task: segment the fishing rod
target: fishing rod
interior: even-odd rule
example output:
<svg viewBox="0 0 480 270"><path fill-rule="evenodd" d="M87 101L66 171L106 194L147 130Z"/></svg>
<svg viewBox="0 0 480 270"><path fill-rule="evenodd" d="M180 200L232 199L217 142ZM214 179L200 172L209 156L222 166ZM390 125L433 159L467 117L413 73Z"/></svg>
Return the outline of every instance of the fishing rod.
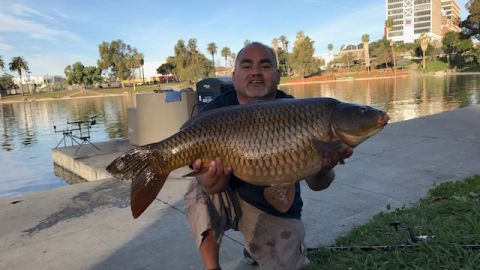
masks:
<svg viewBox="0 0 480 270"><path fill-rule="evenodd" d="M403 244L399 245L388 245L354 246L329 246L314 248L307 248L307 252L317 251L323 248L336 251L351 251L355 250L370 251L393 251L401 249L413 249L421 246L418 244ZM467 249L480 250L480 244L471 244L467 245L457 245L460 247Z"/></svg>
<svg viewBox="0 0 480 270"><path fill-rule="evenodd" d="M317 251L323 248L336 251L351 251L355 250L370 251L393 251L401 249L411 249L420 247L420 242L426 242L435 237L433 236L430 237L425 235L417 235L411 227L404 228L406 229L409 235L409 243L405 244L393 245L363 245L355 246L357 245L349 246L327 246L315 248L307 248L307 251ZM480 250L480 244L465 244L461 245L457 244L457 246L467 249ZM398 234L399 230L399 225L402 224L398 221L393 222L388 224L393 227ZM449 243L453 245L456 243Z"/></svg>

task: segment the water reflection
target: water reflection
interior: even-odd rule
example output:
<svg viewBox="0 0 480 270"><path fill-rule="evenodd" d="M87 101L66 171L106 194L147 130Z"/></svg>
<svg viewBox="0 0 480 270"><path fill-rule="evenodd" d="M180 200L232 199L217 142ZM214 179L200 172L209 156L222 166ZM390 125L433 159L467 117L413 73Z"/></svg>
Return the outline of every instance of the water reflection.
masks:
<svg viewBox="0 0 480 270"><path fill-rule="evenodd" d="M86 98L57 101L25 102L0 104L0 162L0 170L3 174L0 178L0 197L12 196L38 190L42 190L67 184L62 178L55 176L51 156L51 150L62 138L62 133L55 133L53 128L54 124L60 130L68 128L67 121L88 121L91 116L96 116L96 123L90 130L91 142L105 141L110 139L127 137L128 132L127 123L127 108L134 102L130 95L116 97L100 98Z"/></svg>
<svg viewBox="0 0 480 270"><path fill-rule="evenodd" d="M324 83L300 85L281 86L280 88L288 92L298 98L323 96L337 98L344 101L371 105L387 111L393 121L400 121L451 110L470 105L479 103L478 75L468 76L441 76L405 77L382 79L328 82Z"/></svg>

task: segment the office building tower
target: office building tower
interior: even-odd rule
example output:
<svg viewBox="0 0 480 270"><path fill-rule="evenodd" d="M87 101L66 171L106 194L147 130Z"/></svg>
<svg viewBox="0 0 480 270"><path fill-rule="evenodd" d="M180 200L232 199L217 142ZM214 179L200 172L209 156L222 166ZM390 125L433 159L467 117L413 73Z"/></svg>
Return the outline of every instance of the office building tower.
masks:
<svg viewBox="0 0 480 270"><path fill-rule="evenodd" d="M460 21L460 11L456 0L386 0L386 19L393 19L393 26L390 31L386 31L387 38L397 43L411 43L416 41L422 33L425 33L433 39L440 40L445 33L449 31L459 31L458 24Z"/></svg>

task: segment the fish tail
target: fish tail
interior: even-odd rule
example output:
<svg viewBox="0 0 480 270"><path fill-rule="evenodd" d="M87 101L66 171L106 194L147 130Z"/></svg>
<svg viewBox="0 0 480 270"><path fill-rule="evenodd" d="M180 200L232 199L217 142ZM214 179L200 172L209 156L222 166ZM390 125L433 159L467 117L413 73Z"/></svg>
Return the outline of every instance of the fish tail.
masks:
<svg viewBox="0 0 480 270"><path fill-rule="evenodd" d="M133 217L135 218L139 217L157 196L165 182L171 170L165 164L162 158L158 158L152 153L153 151L146 148L139 148L128 152L116 159L106 168L107 171L117 178L125 180L131 180L131 209Z"/></svg>

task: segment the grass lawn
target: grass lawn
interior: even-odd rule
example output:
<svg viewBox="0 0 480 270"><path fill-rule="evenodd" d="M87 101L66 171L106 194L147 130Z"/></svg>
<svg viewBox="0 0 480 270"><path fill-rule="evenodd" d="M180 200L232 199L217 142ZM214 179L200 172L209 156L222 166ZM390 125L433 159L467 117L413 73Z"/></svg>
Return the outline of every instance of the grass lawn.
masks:
<svg viewBox="0 0 480 270"><path fill-rule="evenodd" d="M434 187L429 192L428 196L411 207L392 210L374 216L369 223L356 228L346 235L338 238L335 246L355 247L344 252L327 247L323 247L318 250L310 251L308 256L313 263L305 269L480 269L480 249L466 248L461 245L480 245L480 174L465 179L459 182L447 182ZM380 249L367 251L360 249L361 246L387 246L395 247L388 252ZM413 246L408 248L398 248L399 244ZM397 232L391 223L399 223ZM412 237L419 242L412 242Z"/></svg>

